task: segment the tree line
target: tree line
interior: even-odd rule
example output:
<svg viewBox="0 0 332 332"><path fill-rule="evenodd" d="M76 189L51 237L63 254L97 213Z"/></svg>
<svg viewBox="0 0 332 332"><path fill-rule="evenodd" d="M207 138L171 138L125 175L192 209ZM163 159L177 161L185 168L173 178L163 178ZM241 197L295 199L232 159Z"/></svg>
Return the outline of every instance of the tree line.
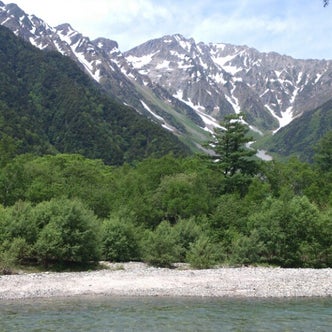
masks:
<svg viewBox="0 0 332 332"><path fill-rule="evenodd" d="M0 270L8 273L18 266L36 265L45 268L64 268L77 265L96 264L101 260L120 262L133 260L142 261L159 266L170 266L176 262L186 262L197 268L206 268L218 265L273 265L285 267L332 267L332 132L323 137L316 148L316 156L313 165L294 158L282 162L258 160L255 156L255 151L246 146L251 139L241 115L227 116L208 145L213 152L209 155L196 155L181 157L170 154L160 158L151 158L119 166L110 166L98 159L89 159L78 154L64 154L37 156L33 154L10 156L2 155L0 175Z"/></svg>

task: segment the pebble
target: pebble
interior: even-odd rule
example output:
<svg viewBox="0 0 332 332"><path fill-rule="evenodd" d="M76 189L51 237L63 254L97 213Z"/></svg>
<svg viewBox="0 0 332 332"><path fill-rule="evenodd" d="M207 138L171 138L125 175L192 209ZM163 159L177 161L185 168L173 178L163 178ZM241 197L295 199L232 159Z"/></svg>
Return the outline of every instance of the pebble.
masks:
<svg viewBox="0 0 332 332"><path fill-rule="evenodd" d="M332 269L289 269L266 267L248 267L232 268L228 267L202 270L194 270L185 265L178 265L173 269L151 267L143 263L130 262L126 263L107 264L107 268L102 270L89 272L55 273L50 272L0 276L0 299L13 299L47 297L58 297L82 295L135 296L165 296L222 297L253 297L266 298L271 297L275 298L292 297L332 297Z"/></svg>

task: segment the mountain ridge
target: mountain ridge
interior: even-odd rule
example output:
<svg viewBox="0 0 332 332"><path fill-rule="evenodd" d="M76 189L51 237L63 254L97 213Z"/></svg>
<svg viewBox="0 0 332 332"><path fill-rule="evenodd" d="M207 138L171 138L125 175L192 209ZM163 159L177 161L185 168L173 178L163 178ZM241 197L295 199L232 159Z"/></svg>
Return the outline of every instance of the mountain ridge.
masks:
<svg viewBox="0 0 332 332"><path fill-rule="evenodd" d="M65 23L53 28L33 15L28 15L15 4L5 5L0 0L0 24L7 26L19 36L41 49L52 49L72 58L112 97L127 105L132 106L138 112L175 134L192 147L199 147L223 118L226 114L242 112L246 114L246 120L251 129L263 136L273 134L307 112L318 107L332 98L332 61L325 60L297 59L274 52L264 53L247 46L237 46L232 44L195 42L194 38L186 38L180 34L169 35L151 40L123 53L119 50L117 42L106 38L89 39L72 28L70 24Z"/></svg>
<svg viewBox="0 0 332 332"><path fill-rule="evenodd" d="M7 28L0 26L0 61L1 67L0 78L0 150L10 151L13 155L28 153L38 154L73 153L81 154L88 158L101 159L107 164L118 165L143 159L152 156L162 156L169 153L177 155L185 155L189 153L188 148L174 135L148 120L133 109L114 100L103 92L98 84L89 76L81 70L73 60L54 51L42 51L34 47L29 43L16 36ZM4 162L0 153L0 163Z"/></svg>

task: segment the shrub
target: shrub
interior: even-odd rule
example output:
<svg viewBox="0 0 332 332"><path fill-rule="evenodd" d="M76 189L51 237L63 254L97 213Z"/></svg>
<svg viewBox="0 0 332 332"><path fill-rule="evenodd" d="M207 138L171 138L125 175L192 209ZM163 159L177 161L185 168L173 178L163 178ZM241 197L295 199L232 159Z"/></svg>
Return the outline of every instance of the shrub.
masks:
<svg viewBox="0 0 332 332"><path fill-rule="evenodd" d="M132 224L130 222L122 221L119 219L111 218L104 221L102 229L102 253L103 259L113 261L120 262L124 262L132 260L137 260L139 257L139 246L137 236L137 228Z"/></svg>
<svg viewBox="0 0 332 332"><path fill-rule="evenodd" d="M279 265L285 267L300 267L307 266L307 258L308 248L315 243L319 228L318 227L319 214L317 208L304 196L301 197L295 196L291 200L274 199L268 198L262 205L261 211L250 216L249 220L249 224L252 228L257 230L256 239L251 243L256 244L260 242L264 249L261 255L261 261L266 263Z"/></svg>
<svg viewBox="0 0 332 332"><path fill-rule="evenodd" d="M187 257L187 261L193 268L197 268L202 269L213 267L217 263L218 251L216 244L212 243L210 238L206 234L202 234L197 240L196 242L192 243L188 252Z"/></svg>
<svg viewBox="0 0 332 332"><path fill-rule="evenodd" d="M178 244L180 247L180 254L179 258L181 262L185 261L187 253L193 243L199 238L203 231L203 226L196 220L198 219L193 217L188 219L182 219L173 226L173 235L176 240L177 238ZM201 221L206 222L205 217Z"/></svg>
<svg viewBox="0 0 332 332"><path fill-rule="evenodd" d="M174 235L172 227L168 221L162 221L157 227L154 231L147 230L141 244L142 245L143 259L148 263L152 265L163 267L171 267L173 263L179 261L181 249L178 243L178 239Z"/></svg>
<svg viewBox="0 0 332 332"><path fill-rule="evenodd" d="M63 262L86 263L93 261L97 261L100 257L99 236L99 226L95 215L89 210L84 207L82 203L76 200L60 199L54 199L50 201L41 203L35 207L34 215L37 224L43 226L39 234L34 247L36 258L46 264L49 262Z"/></svg>

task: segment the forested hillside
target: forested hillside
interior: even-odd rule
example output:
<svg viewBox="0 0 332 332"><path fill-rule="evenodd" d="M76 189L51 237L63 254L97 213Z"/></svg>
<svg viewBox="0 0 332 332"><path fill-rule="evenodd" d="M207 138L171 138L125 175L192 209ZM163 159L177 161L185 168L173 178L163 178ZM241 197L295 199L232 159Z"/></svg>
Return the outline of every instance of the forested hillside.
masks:
<svg viewBox="0 0 332 332"><path fill-rule="evenodd" d="M199 269L219 265L274 265L286 267L332 267L332 133L328 131L321 137L313 151L311 164L293 158L283 163L258 160L255 156L256 151L247 147L252 140L241 114L227 116L206 145L213 153L209 155L189 155L187 150L171 133L148 121L132 110L108 98L71 60L53 52L43 52L23 42L6 29L0 28L0 273L11 273L22 268L55 269L82 268L96 264L101 260L121 261L138 260L161 266L171 266L176 262L186 262Z"/></svg>
<svg viewBox="0 0 332 332"><path fill-rule="evenodd" d="M317 146L314 164L309 164L293 159L283 163L257 160L253 157L254 151L246 149L248 128L234 116L229 116L223 124L227 131L219 130L213 140L214 156L204 156L176 157L169 155L159 158L149 158L134 165L110 166L99 160L87 159L80 155L66 154L39 156L28 154L18 156L0 168L0 268L3 273L10 273L16 269L33 265L49 269L63 269L78 265L81 269L85 264L101 260L120 261L137 260L160 266L170 266L177 262L186 262L197 268L205 268L217 265L269 265L287 267L332 267L332 135L326 135Z"/></svg>
<svg viewBox="0 0 332 332"><path fill-rule="evenodd" d="M135 160L140 160L149 156L161 156L171 152L178 156L188 153L188 149L172 134L144 118L133 110L107 97L87 75L82 72L72 60L55 52L47 52L39 50L17 37L9 30L1 26L0 31L0 147L3 151L1 157L30 152L41 155L47 153L79 153L90 158L99 158L110 164L117 165Z"/></svg>
<svg viewBox="0 0 332 332"><path fill-rule="evenodd" d="M272 136L264 143L264 147L268 149L272 153L288 157L293 155L298 157L302 160L312 162L314 157L314 148L318 141L332 129L332 99L321 106L309 112L307 112L300 117L293 120L290 124L285 127L280 129L277 133Z"/></svg>

